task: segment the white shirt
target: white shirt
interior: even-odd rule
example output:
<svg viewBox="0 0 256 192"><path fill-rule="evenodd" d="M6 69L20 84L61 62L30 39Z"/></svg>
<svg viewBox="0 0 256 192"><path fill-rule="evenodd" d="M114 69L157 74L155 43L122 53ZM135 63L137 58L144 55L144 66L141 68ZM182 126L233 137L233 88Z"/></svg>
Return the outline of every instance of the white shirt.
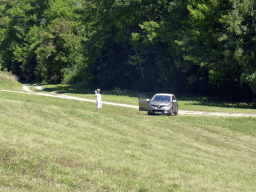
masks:
<svg viewBox="0 0 256 192"><path fill-rule="evenodd" d="M96 99L96 108L102 108L101 98L101 94L99 93L95 93Z"/></svg>

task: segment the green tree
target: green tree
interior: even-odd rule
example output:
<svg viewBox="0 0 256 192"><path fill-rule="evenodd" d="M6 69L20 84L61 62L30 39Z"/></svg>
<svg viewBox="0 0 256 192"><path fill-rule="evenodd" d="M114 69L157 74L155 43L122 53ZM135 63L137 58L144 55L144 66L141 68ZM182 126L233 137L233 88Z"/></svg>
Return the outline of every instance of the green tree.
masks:
<svg viewBox="0 0 256 192"><path fill-rule="evenodd" d="M201 69L206 69L208 73L211 82L217 84L221 91L230 96L239 95L236 93L240 91L242 82L249 82L251 87L254 81L253 75L254 71L254 49L253 45L255 33L253 27L255 22L254 9L254 2L251 0L235 1L237 0L227 1L217 1L210 0L206 1L189 1L186 8L189 10L188 27L176 41L182 51L182 56L184 60L192 62L200 66ZM248 74L247 71L251 71Z"/></svg>
<svg viewBox="0 0 256 192"><path fill-rule="evenodd" d="M2 1L3 13L1 17L1 21L5 21L4 30L4 35L0 45L0 49L2 54L2 63L3 67L7 68L22 79L25 80L30 80L33 76L34 70L33 70L36 65L36 57L33 50L35 50L39 43L38 38L38 28L41 20L43 16L43 10L47 8L49 1L45 1L25 0L19 1L14 0L14 1Z"/></svg>
<svg viewBox="0 0 256 192"><path fill-rule="evenodd" d="M59 81L63 78L63 74L62 70L66 67L72 66L77 62L81 63L81 55L78 55L81 51L79 47L81 41L78 37L80 28L78 19L75 13L77 7L77 1L67 0L63 1L57 0L25 0L17 1L1 1L1 7L2 12L0 20L2 24L0 33L4 35L0 39L1 60L3 67L7 68L22 79L29 81L39 77L40 80L51 81ZM47 62L44 59L47 58ZM47 57L49 53L51 54Z"/></svg>
<svg viewBox="0 0 256 192"><path fill-rule="evenodd" d="M48 82L59 82L63 79L64 73L66 68L70 68L76 65L82 61L81 48L81 39L77 34L76 36L77 31L77 27L74 23L63 18L56 18L56 19L51 21L51 22L45 29L40 32L40 36L42 41L42 45L36 50L38 64L36 68L36 74L40 80L44 80Z"/></svg>
<svg viewBox="0 0 256 192"><path fill-rule="evenodd" d="M121 1L113 0L111 1L88 1L81 5L86 11L83 12L84 23L88 24L89 39L85 44L85 56L88 60L87 70L90 75L87 79L97 84L102 83L107 87L115 86L128 87L137 86L146 87L156 81L158 74L158 68L155 59L155 55L152 48L154 45L142 40L146 29L151 25L157 25L166 14L169 3L168 1L137 1L133 0ZM150 37L154 38L155 33L151 33ZM138 37L138 40L134 39L137 33ZM128 81L133 83L126 85Z"/></svg>

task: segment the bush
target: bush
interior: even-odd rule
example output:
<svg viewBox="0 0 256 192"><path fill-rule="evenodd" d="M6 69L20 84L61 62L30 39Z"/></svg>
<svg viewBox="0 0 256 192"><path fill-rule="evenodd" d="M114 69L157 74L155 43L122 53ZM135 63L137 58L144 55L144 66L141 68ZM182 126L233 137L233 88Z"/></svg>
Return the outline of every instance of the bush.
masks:
<svg viewBox="0 0 256 192"><path fill-rule="evenodd" d="M251 103L251 107L254 109L256 109L256 98L254 98Z"/></svg>
<svg viewBox="0 0 256 192"><path fill-rule="evenodd" d="M86 82L86 75L83 69L84 68L73 67L75 68L69 69L71 68L66 68L64 71L64 77L62 81L63 84L78 84L82 83L83 85L83 82Z"/></svg>
<svg viewBox="0 0 256 192"><path fill-rule="evenodd" d="M15 89L19 87L21 87L19 81L18 83L19 78L11 73L12 72L8 72L7 69L5 69L1 72L0 73L0 88L3 89Z"/></svg>

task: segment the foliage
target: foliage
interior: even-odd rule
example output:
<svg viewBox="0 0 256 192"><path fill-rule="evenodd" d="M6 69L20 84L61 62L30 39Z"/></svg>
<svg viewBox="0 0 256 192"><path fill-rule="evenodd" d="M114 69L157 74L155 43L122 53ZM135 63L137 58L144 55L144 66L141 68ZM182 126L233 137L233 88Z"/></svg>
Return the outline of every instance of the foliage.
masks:
<svg viewBox="0 0 256 192"><path fill-rule="evenodd" d="M128 0L121 1L117 0L88 1L66 0L30 0L12 1L2 0L0 4L0 67L7 68L23 80L28 81L35 80L49 82L79 83L86 82L92 86L96 85L105 89L121 88L144 91L161 90L172 92L212 94L234 99L240 93L246 93L248 102L255 94L256 71L255 58L255 3L251 0L201 0L197 1L159 0L148 1Z"/></svg>
<svg viewBox="0 0 256 192"><path fill-rule="evenodd" d="M44 80L50 82L57 82L61 80L64 74L64 69L72 67L81 61L82 56L80 52L80 40L78 36L73 33L77 30L73 23L63 18L57 18L50 23L45 30L42 30L40 34L42 42L42 46L39 47L36 51L38 64L36 68L36 74L39 79Z"/></svg>
<svg viewBox="0 0 256 192"><path fill-rule="evenodd" d="M251 28L254 24L254 5L253 1L212 1L191 1L188 6L189 13L188 28L189 28L178 43L183 50L184 48L183 58L197 64L202 68L207 69L211 82L217 84L217 86L221 88L222 92L226 92L227 95L234 95L234 90L239 91L241 83L250 81L243 81L242 74L246 74L251 75L254 71L254 51L253 44L255 33ZM248 85L252 88L251 84Z"/></svg>
<svg viewBox="0 0 256 192"><path fill-rule="evenodd" d="M6 23L5 28L1 31L5 32L5 37L2 39L0 47L2 51L2 66L11 70L23 80L30 81L37 77L40 80L58 82L63 76L63 69L74 65L80 58L79 54L80 48L79 46L81 39L77 38L79 28L76 22L72 22L70 14L74 13L75 6L70 6L76 2L74 1L29 1L23 0L18 3L14 1L7 3L2 2L3 10L7 16L0 18ZM47 62L47 55L52 52L52 54L49 62ZM64 10L63 7L67 7ZM58 8L57 10L53 8Z"/></svg>
<svg viewBox="0 0 256 192"><path fill-rule="evenodd" d="M2 63L3 67L7 68L20 77L25 80L32 80L34 75L34 69L36 65L36 56L34 51L40 43L38 33L40 22L38 22L42 19L44 10L47 9L49 1L27 1L23 0L18 2L14 1L2 2L0 3L5 7L2 11L6 14L1 19L5 20L4 31L4 37L1 42L0 47L2 54Z"/></svg>

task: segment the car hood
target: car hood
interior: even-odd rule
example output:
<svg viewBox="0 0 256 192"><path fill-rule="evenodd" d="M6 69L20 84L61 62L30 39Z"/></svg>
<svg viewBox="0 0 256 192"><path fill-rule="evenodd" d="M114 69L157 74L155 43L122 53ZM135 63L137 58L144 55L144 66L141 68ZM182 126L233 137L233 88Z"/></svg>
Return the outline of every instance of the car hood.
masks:
<svg viewBox="0 0 256 192"><path fill-rule="evenodd" d="M171 102L167 102L155 101L151 101L149 102L153 105L158 105L158 104L162 106L165 105L169 104Z"/></svg>

